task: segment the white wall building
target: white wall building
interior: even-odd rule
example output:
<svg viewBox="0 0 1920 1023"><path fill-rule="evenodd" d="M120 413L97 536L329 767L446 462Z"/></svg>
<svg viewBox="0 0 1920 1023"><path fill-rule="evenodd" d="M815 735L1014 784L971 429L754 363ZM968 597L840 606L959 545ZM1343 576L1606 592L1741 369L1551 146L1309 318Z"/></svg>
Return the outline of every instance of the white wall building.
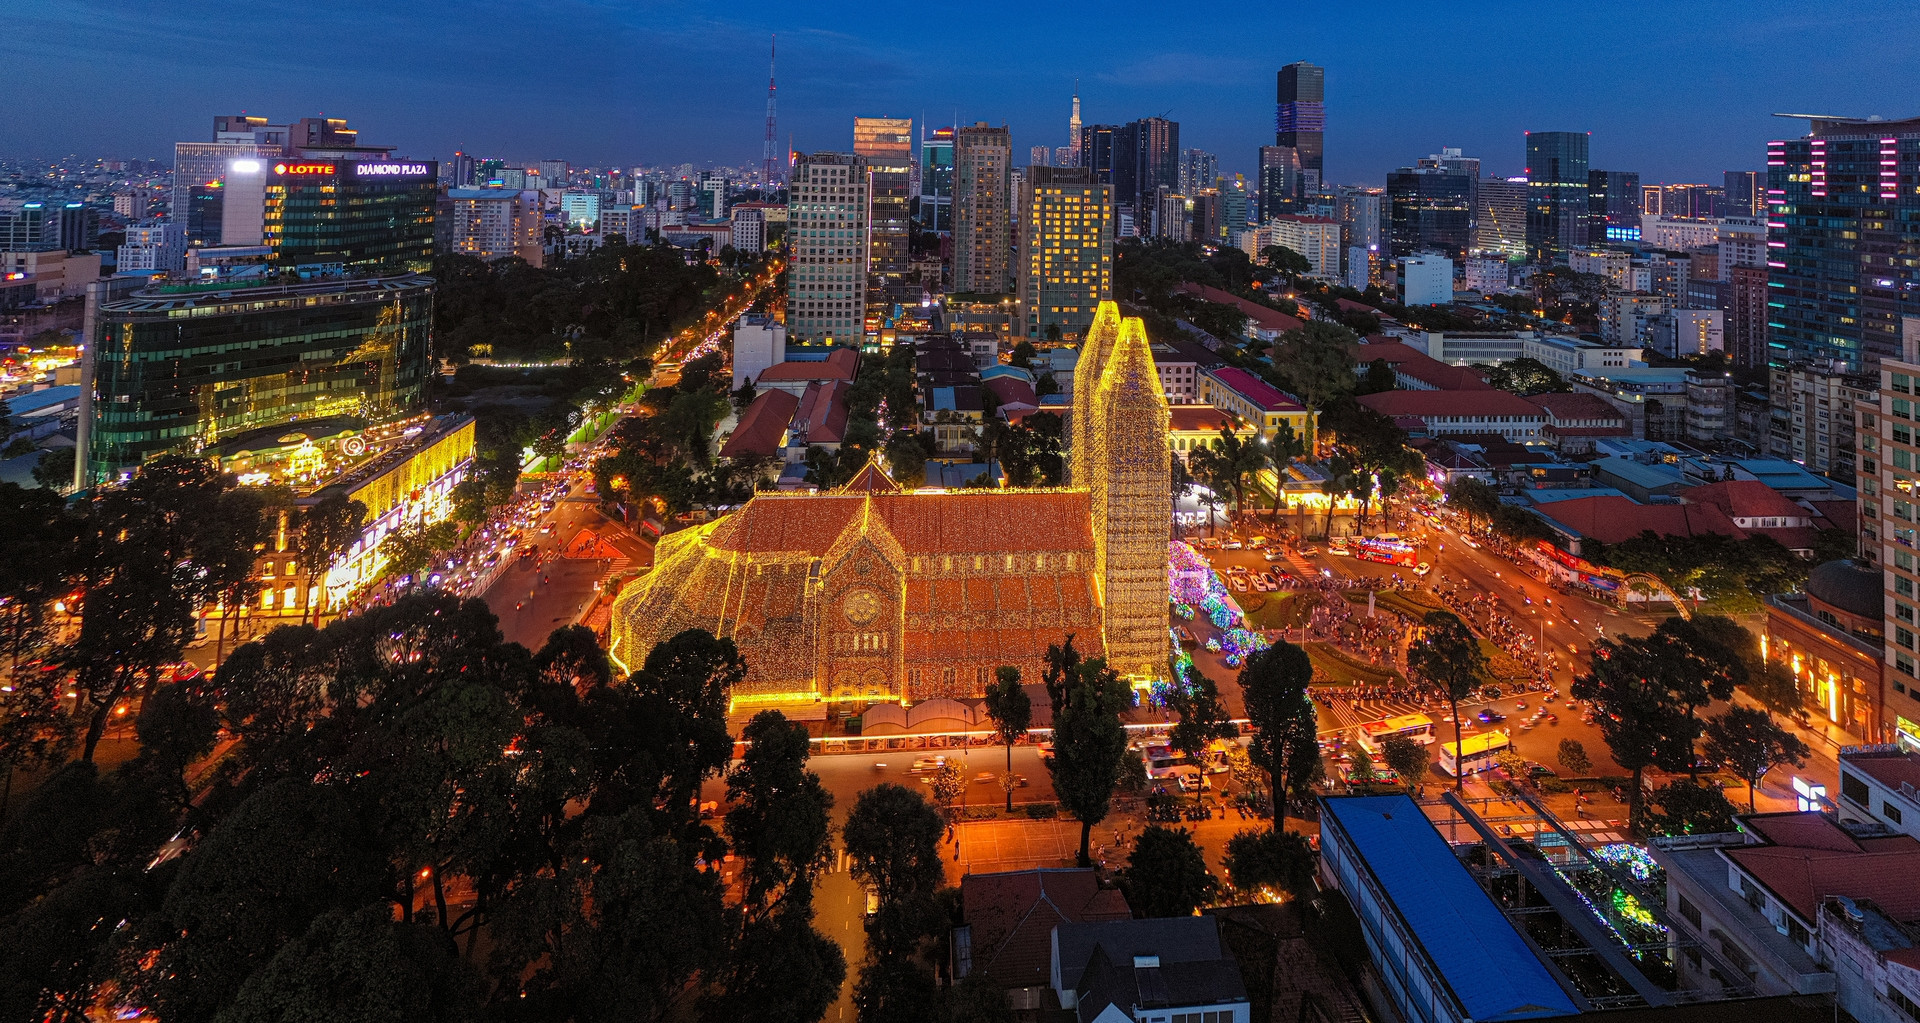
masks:
<svg viewBox="0 0 1920 1023"><path fill-rule="evenodd" d="M793 255L788 272L788 326L795 337L806 341L864 339L869 250L869 176L866 158L846 153L801 154L793 170L789 190L789 245Z"/></svg>
<svg viewBox="0 0 1920 1023"><path fill-rule="evenodd" d="M1450 258L1430 253L1406 257L1401 260L1400 277L1401 300L1403 305L1445 305L1453 302L1453 262Z"/></svg>
<svg viewBox="0 0 1920 1023"><path fill-rule="evenodd" d="M536 267L543 265L544 255L541 197L538 192L498 188L452 189L448 194L453 207L452 250L486 261L516 256Z"/></svg>
<svg viewBox="0 0 1920 1023"><path fill-rule="evenodd" d="M1622 347L1605 345L1566 335L1527 336L1523 342L1523 356L1539 362L1564 376L1571 373L1591 369L1614 369L1624 368L1644 362L1644 351L1637 347Z"/></svg>
<svg viewBox="0 0 1920 1023"><path fill-rule="evenodd" d="M1679 250L1697 249L1716 244L1719 239L1720 219L1708 218L1693 220L1674 220L1654 215L1642 214L1641 244L1649 248Z"/></svg>
<svg viewBox="0 0 1920 1023"><path fill-rule="evenodd" d="M599 221L601 207L600 196L597 192L567 191L560 195L560 206L564 220L570 226L582 229L594 228Z"/></svg>
<svg viewBox="0 0 1920 1023"><path fill-rule="evenodd" d="M787 333L786 326L770 316L749 315L741 317L736 323L732 341L733 389L737 390L746 382L757 380L763 371L785 360Z"/></svg>
<svg viewBox="0 0 1920 1023"><path fill-rule="evenodd" d="M117 265L120 272L139 271L164 272L178 274L183 272L186 252L186 242L183 223L175 221L151 221L127 228L124 242L118 249Z"/></svg>
<svg viewBox="0 0 1920 1023"><path fill-rule="evenodd" d="M1632 259L1628 252L1618 250L1600 250L1569 253L1569 266L1574 272L1605 276L1614 290L1630 291Z"/></svg>
<svg viewBox="0 0 1920 1023"><path fill-rule="evenodd" d="M1340 276L1342 225L1336 220L1318 217L1284 215L1271 218L1262 228L1261 246L1272 245L1284 246L1304 256L1310 264L1309 276L1327 280L1338 280Z"/></svg>
<svg viewBox="0 0 1920 1023"><path fill-rule="evenodd" d="M1468 258L1464 264L1464 281L1466 289L1484 294L1496 294L1508 291L1511 284L1510 264L1504 258Z"/></svg>

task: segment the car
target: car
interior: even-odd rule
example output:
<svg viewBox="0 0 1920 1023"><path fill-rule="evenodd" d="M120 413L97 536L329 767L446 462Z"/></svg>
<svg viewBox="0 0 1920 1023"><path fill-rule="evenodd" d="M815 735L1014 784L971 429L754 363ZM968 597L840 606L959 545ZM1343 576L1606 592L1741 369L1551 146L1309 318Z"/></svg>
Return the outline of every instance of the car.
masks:
<svg viewBox="0 0 1920 1023"><path fill-rule="evenodd" d="M878 894L876 890L872 888L867 888L865 894L865 915L870 917L876 914L880 907L880 902Z"/></svg>
<svg viewBox="0 0 1920 1023"><path fill-rule="evenodd" d="M1244 565L1233 565L1228 568L1228 574L1234 576L1245 576L1249 571Z"/></svg>
<svg viewBox="0 0 1920 1023"><path fill-rule="evenodd" d="M1265 560L1270 563L1284 561L1286 556L1285 553L1279 550L1269 550L1262 555Z"/></svg>
<svg viewBox="0 0 1920 1023"><path fill-rule="evenodd" d="M1524 700L1518 700L1515 704L1515 710L1523 710L1527 709L1527 702Z"/></svg>
<svg viewBox="0 0 1920 1023"><path fill-rule="evenodd" d="M555 529L555 524L552 522L546 522L541 528L540 532L544 534L552 534Z"/></svg>
<svg viewBox="0 0 1920 1023"><path fill-rule="evenodd" d="M1414 575L1422 577L1427 575L1431 572L1432 568L1431 564L1427 562L1421 562L1414 570Z"/></svg>
<svg viewBox="0 0 1920 1023"><path fill-rule="evenodd" d="M945 767L948 758L944 756L934 756L916 759L909 768L909 773L916 774L925 774L937 771Z"/></svg>
<svg viewBox="0 0 1920 1023"><path fill-rule="evenodd" d="M988 784L996 781L996 775L988 771L983 771L976 774L973 780L973 784Z"/></svg>
<svg viewBox="0 0 1920 1023"><path fill-rule="evenodd" d="M1221 549L1228 550L1241 550L1244 546L1240 540L1236 539L1231 539L1221 543Z"/></svg>
<svg viewBox="0 0 1920 1023"><path fill-rule="evenodd" d="M1473 549L1479 549L1483 546L1472 538L1463 536L1461 539L1464 544Z"/></svg>
<svg viewBox="0 0 1920 1023"><path fill-rule="evenodd" d="M1500 722L1506 720L1506 716L1497 711L1490 709L1483 709L1475 715L1476 719L1483 723L1491 724Z"/></svg>
<svg viewBox="0 0 1920 1023"><path fill-rule="evenodd" d="M1303 556L1311 556L1320 553L1318 548L1311 546L1304 546L1299 549L1299 553Z"/></svg>
<svg viewBox="0 0 1920 1023"><path fill-rule="evenodd" d="M1537 762L1529 762L1527 769L1527 774L1530 779L1537 779L1545 777L1558 777L1557 772Z"/></svg>
<svg viewBox="0 0 1920 1023"><path fill-rule="evenodd" d="M1230 581L1230 585L1233 591L1239 593L1248 593L1249 587L1245 576L1233 576Z"/></svg>
<svg viewBox="0 0 1920 1023"><path fill-rule="evenodd" d="M1337 547L1329 548L1328 553L1334 556L1351 557L1351 552L1347 547Z"/></svg>

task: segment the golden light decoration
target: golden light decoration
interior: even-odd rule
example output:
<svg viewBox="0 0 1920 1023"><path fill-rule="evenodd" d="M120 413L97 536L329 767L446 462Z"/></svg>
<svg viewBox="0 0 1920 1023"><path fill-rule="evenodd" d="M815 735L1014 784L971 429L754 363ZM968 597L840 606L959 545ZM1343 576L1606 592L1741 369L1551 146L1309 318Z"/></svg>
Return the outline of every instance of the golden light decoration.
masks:
<svg viewBox="0 0 1920 1023"><path fill-rule="evenodd" d="M735 707L824 701L916 703L937 698L981 697L1002 664L1038 678L1046 648L1070 633L1087 656L1106 652L1117 670L1136 677L1164 677L1168 654L1166 561L1171 497L1167 407L1141 321L1120 319L1116 305L1103 302L1076 375L1074 487L907 493L891 478L874 455L852 481L831 493L760 493L728 517L662 537L652 570L615 597L609 653L626 669L637 667L654 644L694 627L734 640L750 667L734 696ZM1102 367L1097 377L1077 386L1089 366Z"/></svg>

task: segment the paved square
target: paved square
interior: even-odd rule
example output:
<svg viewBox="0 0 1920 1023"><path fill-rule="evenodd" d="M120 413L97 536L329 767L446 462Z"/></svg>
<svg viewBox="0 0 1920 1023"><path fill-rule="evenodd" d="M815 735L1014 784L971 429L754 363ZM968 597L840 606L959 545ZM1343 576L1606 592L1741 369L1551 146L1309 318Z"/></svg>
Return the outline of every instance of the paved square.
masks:
<svg viewBox="0 0 1920 1023"><path fill-rule="evenodd" d="M961 823L956 828L960 855L957 862L950 847L947 851L950 877L956 881L965 873L980 873L1075 865L1081 828L1075 820L1067 819L1047 821L991 821Z"/></svg>

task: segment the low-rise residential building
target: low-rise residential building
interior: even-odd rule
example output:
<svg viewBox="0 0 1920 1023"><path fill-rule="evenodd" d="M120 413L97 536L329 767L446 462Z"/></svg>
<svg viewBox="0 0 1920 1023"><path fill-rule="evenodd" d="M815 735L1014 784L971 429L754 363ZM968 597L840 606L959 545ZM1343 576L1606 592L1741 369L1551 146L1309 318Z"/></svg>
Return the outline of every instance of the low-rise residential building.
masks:
<svg viewBox="0 0 1920 1023"><path fill-rule="evenodd" d="M741 414L733 431L718 453L721 457L731 459L773 459L786 457L788 430L801 399L788 391L772 388L759 391L746 410Z"/></svg>
<svg viewBox="0 0 1920 1023"><path fill-rule="evenodd" d="M1304 438L1308 431L1308 411L1298 400L1274 387L1248 371L1237 367L1222 366L1203 370L1199 377L1199 401L1229 413L1238 421L1238 429L1250 429L1263 438L1274 436L1283 423L1291 429L1296 437Z"/></svg>
<svg viewBox="0 0 1920 1023"><path fill-rule="evenodd" d="M1876 823L1838 820L1818 811L1744 815L1734 832L1652 839L1648 852L1666 872L1667 916L1674 923L1675 964L1681 986L1707 992L1742 989L1761 995L1839 993L1840 1005L1860 1021L1911 1023L1914 1016L1901 1004L1920 1005L1920 971L1915 970L1913 927L1920 922L1920 887L1910 881L1920 866L1920 841Z"/></svg>
<svg viewBox="0 0 1920 1023"><path fill-rule="evenodd" d="M1686 439L1693 444L1713 444L1732 439L1737 429L1736 391L1732 377L1728 373L1691 370L1686 375L1686 408L1684 422Z"/></svg>
<svg viewBox="0 0 1920 1023"><path fill-rule="evenodd" d="M1679 440L1685 438L1687 382L1687 368L1630 367L1625 369L1586 370L1567 375L1567 380L1576 391L1595 394L1611 402L1628 417L1636 437L1656 441Z"/></svg>
<svg viewBox="0 0 1920 1023"><path fill-rule="evenodd" d="M1578 273L1592 274L1605 277L1613 290L1629 290L1631 257L1627 251L1614 249L1568 253L1569 268Z"/></svg>
<svg viewBox="0 0 1920 1023"><path fill-rule="evenodd" d="M1225 366L1223 359L1200 344L1180 338L1155 342L1150 346L1163 390L1169 403L1194 403L1199 401L1199 376L1202 370Z"/></svg>
<svg viewBox="0 0 1920 1023"><path fill-rule="evenodd" d="M1541 440L1547 417L1540 406L1509 392L1489 389L1462 391L1393 391L1361 396L1358 402L1391 419L1412 418L1420 420L1429 436L1472 434L1495 434L1507 440L1521 443Z"/></svg>
<svg viewBox="0 0 1920 1023"><path fill-rule="evenodd" d="M828 382L851 383L857 373L860 355L855 349L840 347L832 349L822 359L781 361L760 371L754 379L755 390L776 389L785 390L799 397L813 384Z"/></svg>
<svg viewBox="0 0 1920 1023"><path fill-rule="evenodd" d="M1587 454L1592 452L1599 437L1631 437L1631 426L1626 417L1611 403L1593 394L1576 392L1532 395L1526 399L1540 408L1546 416L1541 435L1563 455Z"/></svg>
<svg viewBox="0 0 1920 1023"><path fill-rule="evenodd" d="M1211 448L1219 444L1221 431L1232 428L1233 418L1228 412L1207 404L1169 404L1169 447L1184 464L1189 464L1192 452L1205 448Z"/></svg>
<svg viewBox="0 0 1920 1023"><path fill-rule="evenodd" d="M1600 315L1600 334L1603 341L1610 344L1626 346L1643 346L1646 342L1647 324L1673 307L1672 301L1663 296L1642 292L1618 292L1607 295L1601 302Z"/></svg>
<svg viewBox="0 0 1920 1023"><path fill-rule="evenodd" d="M1221 938L1219 920L1211 915L1157 919L1062 922L1053 929L1050 962L1051 984L1061 1009L1073 1010L1079 1023L1250 1023L1251 1007L1239 966Z"/></svg>
<svg viewBox="0 0 1920 1023"><path fill-rule="evenodd" d="M737 390L745 384L755 382L764 371L785 360L787 332L784 324L770 315L748 314L736 321L732 337L732 389Z"/></svg>
<svg viewBox="0 0 1920 1023"><path fill-rule="evenodd" d="M1052 981L1052 947L1055 928L1064 924L1128 920L1132 917L1126 900L1118 890L1101 886L1094 870L1068 868L968 874L961 881L961 925L953 930L952 969L956 980L980 975L1007 992L1016 1010L1042 1008Z"/></svg>
<svg viewBox="0 0 1920 1023"><path fill-rule="evenodd" d="M1910 722L1895 731L1896 742L1843 747L1838 757L1839 791L1828 795L1842 823L1878 825L1920 839L1920 727Z"/></svg>
<svg viewBox="0 0 1920 1023"><path fill-rule="evenodd" d="M1621 369L1644 363L1644 351L1637 347L1609 345L1567 335L1527 335L1523 342L1523 356L1541 363L1563 376L1575 372L1592 369Z"/></svg>
<svg viewBox="0 0 1920 1023"><path fill-rule="evenodd" d="M1684 358L1725 351L1724 314L1718 308L1673 308L1645 324L1645 347L1671 358Z"/></svg>

